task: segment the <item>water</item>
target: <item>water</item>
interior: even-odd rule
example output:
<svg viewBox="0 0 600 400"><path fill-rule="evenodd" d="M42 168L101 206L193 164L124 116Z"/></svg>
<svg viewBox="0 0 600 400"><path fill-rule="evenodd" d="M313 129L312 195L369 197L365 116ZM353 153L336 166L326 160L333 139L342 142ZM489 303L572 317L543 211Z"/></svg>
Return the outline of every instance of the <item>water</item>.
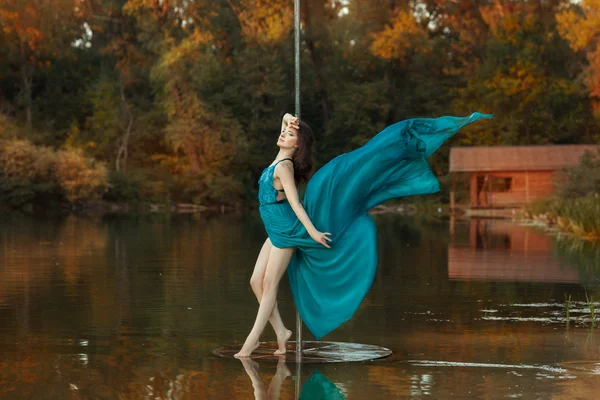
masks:
<svg viewBox="0 0 600 400"><path fill-rule="evenodd" d="M265 235L258 216L218 216L190 214L87 217L30 217L4 214L0 219L0 399L214 399L295 398L298 389L302 399L474 398L596 398L600 385L600 330L590 329L590 310L583 291L600 301L599 272L586 261L585 254L565 252L544 232L503 221L430 222L391 215L378 215L380 264L372 289L353 319L323 339L383 346L394 350L392 357L374 362L301 366L274 362L246 363L214 356L211 351L221 345L244 342L258 307L248 285L253 265ZM280 290L279 303L285 323L292 329L296 317L286 280ZM565 316L564 295L572 295L568 325ZM263 340L275 339L268 327Z"/></svg>

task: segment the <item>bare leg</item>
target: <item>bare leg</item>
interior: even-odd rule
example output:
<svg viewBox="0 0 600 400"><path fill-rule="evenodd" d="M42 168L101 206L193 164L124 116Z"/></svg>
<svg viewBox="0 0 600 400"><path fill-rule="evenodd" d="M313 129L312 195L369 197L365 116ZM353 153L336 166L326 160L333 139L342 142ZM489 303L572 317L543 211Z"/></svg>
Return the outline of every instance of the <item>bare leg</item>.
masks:
<svg viewBox="0 0 600 400"><path fill-rule="evenodd" d="M276 374L272 378L267 391L267 400L271 399L276 400L280 399L281 388L283 381L292 374L289 369L286 365L284 357L280 357L278 362Z"/></svg>
<svg viewBox="0 0 600 400"><path fill-rule="evenodd" d="M259 338L275 306L277 292L280 280L283 274L286 270L295 248L286 248L282 249L274 247L271 248L263 282L263 292L257 316L254 325L243 346L240 352L235 355L235 357L249 357L259 344Z"/></svg>
<svg viewBox="0 0 600 400"><path fill-rule="evenodd" d="M266 394L264 384L257 371L258 365L256 362L249 358L240 358L241 361L247 374L250 378L254 389L255 400L262 400L266 399Z"/></svg>
<svg viewBox="0 0 600 400"><path fill-rule="evenodd" d="M263 245L258 257L250 282L252 289L256 296L259 303L261 302L263 290L263 282L268 261L270 252L273 247L269 239L267 239ZM276 334L279 348L273 353L277 355L286 354L286 346L287 342L292 335L292 331L286 329L280 315L276 302L271 314L269 320Z"/></svg>

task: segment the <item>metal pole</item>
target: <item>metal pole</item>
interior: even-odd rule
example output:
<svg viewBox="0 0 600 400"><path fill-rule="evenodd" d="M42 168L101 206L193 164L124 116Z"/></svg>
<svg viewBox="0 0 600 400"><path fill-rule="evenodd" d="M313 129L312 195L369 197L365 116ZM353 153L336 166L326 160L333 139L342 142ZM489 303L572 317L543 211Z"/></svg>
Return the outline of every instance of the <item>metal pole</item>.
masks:
<svg viewBox="0 0 600 400"><path fill-rule="evenodd" d="M301 108L300 83L300 76L301 78L300 69L300 0L295 0L294 6L295 28L295 46L294 50L295 58L295 113L297 118L300 118Z"/></svg>
<svg viewBox="0 0 600 400"><path fill-rule="evenodd" d="M301 118L301 104L300 81L300 5L300 0L294 0L295 44L294 52L295 56L295 113L297 118ZM296 359L299 364L302 360L302 320L297 310L296 312ZM299 385L299 378L296 384Z"/></svg>

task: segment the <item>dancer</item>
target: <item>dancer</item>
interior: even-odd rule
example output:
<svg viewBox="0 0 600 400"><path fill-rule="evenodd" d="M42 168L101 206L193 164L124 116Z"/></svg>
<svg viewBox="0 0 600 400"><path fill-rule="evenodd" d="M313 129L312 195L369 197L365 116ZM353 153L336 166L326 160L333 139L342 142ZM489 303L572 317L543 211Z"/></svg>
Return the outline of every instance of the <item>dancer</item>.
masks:
<svg viewBox="0 0 600 400"><path fill-rule="evenodd" d="M262 220L269 220L267 230L278 230L278 226L285 228L300 220L304 229L313 241L329 249L329 232L320 232L313 225L299 200L296 183L306 182L312 167L312 154L313 134L310 126L287 113L282 120L282 129L277 142L280 150L272 164L263 170L259 183L259 198ZM296 248L292 246L274 247L270 237L276 235L275 231L266 240L258 256L250 282L252 289L260 304L258 314L253 328L240 352L235 357L247 357L258 345L260 336L268 319L277 335L278 347L274 354L281 355L286 353L286 344L293 332L285 328L276 304L276 296L279 283Z"/></svg>
<svg viewBox="0 0 600 400"><path fill-rule="evenodd" d="M259 181L260 212L268 237L259 255L251 280L251 286L260 304L254 325L237 357L249 357L259 344L259 337L269 320L276 332L279 347L275 354L284 354L286 342L291 335L282 322L275 300L279 282L286 268L297 310L310 331L319 339L349 319L357 309L372 283L377 265L376 226L368 210L390 199L439 191L439 183L425 160L462 127L479 120L493 118L490 114L474 113L467 117L414 118L393 124L376 135L367 143L354 151L339 155L322 167L308 181L313 139L312 131L306 123L286 113L282 121L282 132L277 143L280 149L275 161L263 171ZM296 184L308 180L303 202L299 202Z"/></svg>

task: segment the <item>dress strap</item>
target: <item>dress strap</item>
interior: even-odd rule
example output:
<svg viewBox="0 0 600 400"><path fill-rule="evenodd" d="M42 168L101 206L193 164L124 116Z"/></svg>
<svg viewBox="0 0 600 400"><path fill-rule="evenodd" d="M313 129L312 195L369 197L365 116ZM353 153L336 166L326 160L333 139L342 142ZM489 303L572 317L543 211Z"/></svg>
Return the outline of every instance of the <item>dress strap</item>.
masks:
<svg viewBox="0 0 600 400"><path fill-rule="evenodd" d="M292 158L286 158L282 159L278 161L274 164L272 165L274 166L283 161L288 160L293 161Z"/></svg>
<svg viewBox="0 0 600 400"><path fill-rule="evenodd" d="M286 158L282 159L278 161L274 164L272 165L275 166L279 163L286 160L289 160L293 162L294 161L290 158ZM277 192L284 192L284 189L277 189L273 187Z"/></svg>

